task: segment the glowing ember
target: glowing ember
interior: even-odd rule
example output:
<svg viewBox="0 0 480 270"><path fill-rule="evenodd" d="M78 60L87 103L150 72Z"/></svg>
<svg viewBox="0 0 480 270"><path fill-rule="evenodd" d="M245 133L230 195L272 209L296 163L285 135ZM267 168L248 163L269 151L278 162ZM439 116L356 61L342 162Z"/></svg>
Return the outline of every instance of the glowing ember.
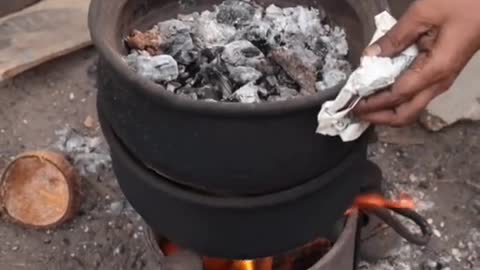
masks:
<svg viewBox="0 0 480 270"><path fill-rule="evenodd" d="M414 201L412 197L406 194L400 194L399 199L397 200L389 200L378 194L365 194L357 197L354 202L352 208L348 209L346 212L347 215L351 213L354 209L363 210L361 209L384 208L409 209L414 209L415 205Z"/></svg>

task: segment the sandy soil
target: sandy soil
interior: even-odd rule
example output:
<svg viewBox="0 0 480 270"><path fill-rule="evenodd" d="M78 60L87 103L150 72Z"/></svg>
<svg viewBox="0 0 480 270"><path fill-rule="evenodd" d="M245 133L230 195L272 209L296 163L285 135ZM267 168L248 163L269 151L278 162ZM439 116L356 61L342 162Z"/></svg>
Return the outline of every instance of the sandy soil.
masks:
<svg viewBox="0 0 480 270"><path fill-rule="evenodd" d="M418 127L399 130L379 129L379 141L371 146L370 157L384 170L388 191L402 191L413 195L418 201L419 209L429 220L435 228L435 237L427 248L418 248L405 243L398 245L385 259L375 263L362 263L360 268L373 270L444 269L460 270L467 269L480 270L480 165L480 125L471 123L458 125L440 133L429 133ZM124 199L119 190L108 164L86 173L84 179L85 200L80 215L72 222L52 231L30 231L0 220L0 270L74 269L158 269L158 265L145 240L146 225ZM0 170L2 170L12 157L25 150L52 148L61 138L57 131L72 128L87 138L94 138L101 135L98 128L86 128L83 123L88 116L95 118L95 52L89 49L42 66L0 86Z"/></svg>

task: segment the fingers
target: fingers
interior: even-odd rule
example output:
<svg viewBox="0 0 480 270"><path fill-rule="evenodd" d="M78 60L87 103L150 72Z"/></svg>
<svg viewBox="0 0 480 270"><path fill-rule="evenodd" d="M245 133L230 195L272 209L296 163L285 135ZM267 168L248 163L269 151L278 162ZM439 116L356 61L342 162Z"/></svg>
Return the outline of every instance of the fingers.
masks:
<svg viewBox="0 0 480 270"><path fill-rule="evenodd" d="M445 91L450 86L444 83L440 83L433 86L426 90L419 93L414 98L407 102L403 103L394 109L390 109L382 110L366 114L359 116L362 120L372 123L383 125L387 125L395 127L400 127L408 125L412 123L416 120L418 116L433 98Z"/></svg>
<svg viewBox="0 0 480 270"><path fill-rule="evenodd" d="M421 1L418 1L410 6L406 13L402 16L398 22L386 35L379 39L376 43L365 50L364 54L371 56L381 56L390 57L398 54L417 41L420 36L433 28L433 26L439 24L440 19L436 13L425 9L430 8Z"/></svg>
<svg viewBox="0 0 480 270"><path fill-rule="evenodd" d="M405 101L410 100L415 93L408 91L401 91L397 88L393 88L391 89L382 91L370 97L364 99L358 103L354 110L355 114L363 114L381 110L390 109L397 106ZM420 69L423 67L428 59L428 53L421 53L416 59L410 68Z"/></svg>

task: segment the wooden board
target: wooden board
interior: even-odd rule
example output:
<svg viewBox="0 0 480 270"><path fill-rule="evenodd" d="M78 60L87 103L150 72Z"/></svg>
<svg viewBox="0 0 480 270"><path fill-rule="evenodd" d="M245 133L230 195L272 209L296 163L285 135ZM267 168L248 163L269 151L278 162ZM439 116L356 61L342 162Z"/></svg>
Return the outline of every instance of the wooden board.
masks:
<svg viewBox="0 0 480 270"><path fill-rule="evenodd" d="M12 14L0 19L0 82L38 65L58 57L87 46L91 44L87 23L89 0L42 0L42 1L19 12Z"/></svg>

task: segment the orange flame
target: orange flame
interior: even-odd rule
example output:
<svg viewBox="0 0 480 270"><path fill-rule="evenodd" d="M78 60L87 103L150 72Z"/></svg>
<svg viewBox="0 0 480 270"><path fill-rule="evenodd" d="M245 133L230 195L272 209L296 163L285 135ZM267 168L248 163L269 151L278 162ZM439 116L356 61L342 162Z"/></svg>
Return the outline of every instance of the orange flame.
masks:
<svg viewBox="0 0 480 270"><path fill-rule="evenodd" d="M406 194L400 194L398 200L389 200L378 194L365 194L357 197L354 202L352 207L346 211L347 215L351 213L354 209L363 210L361 209L384 208L388 208L409 209L415 209L415 203L412 197Z"/></svg>

